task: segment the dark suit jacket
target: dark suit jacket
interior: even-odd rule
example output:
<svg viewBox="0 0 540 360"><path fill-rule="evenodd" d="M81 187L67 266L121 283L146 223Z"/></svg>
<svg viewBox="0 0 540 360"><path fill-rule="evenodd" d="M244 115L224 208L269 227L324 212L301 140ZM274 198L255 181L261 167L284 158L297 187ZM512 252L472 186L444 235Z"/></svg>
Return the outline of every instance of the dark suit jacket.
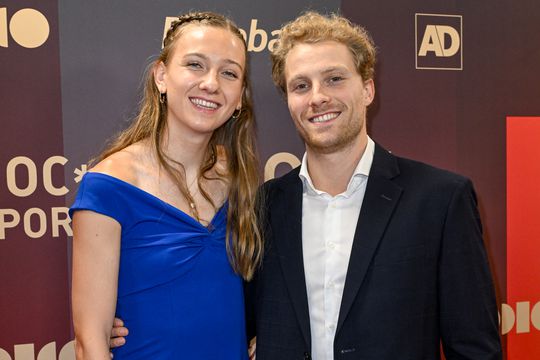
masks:
<svg viewBox="0 0 540 360"><path fill-rule="evenodd" d="M447 360L466 359L482 360L502 358L498 327L497 309L489 266L482 238L481 224L476 205L476 198L471 182L464 177L417 162L397 157L377 145L354 238L334 343L334 359L407 360L439 359L441 340ZM283 177L269 181L263 186L266 196L265 213L266 252L262 266L255 279L246 289L248 327L257 335L257 360L309 359L311 348L310 327L302 251L302 185L297 168Z"/></svg>

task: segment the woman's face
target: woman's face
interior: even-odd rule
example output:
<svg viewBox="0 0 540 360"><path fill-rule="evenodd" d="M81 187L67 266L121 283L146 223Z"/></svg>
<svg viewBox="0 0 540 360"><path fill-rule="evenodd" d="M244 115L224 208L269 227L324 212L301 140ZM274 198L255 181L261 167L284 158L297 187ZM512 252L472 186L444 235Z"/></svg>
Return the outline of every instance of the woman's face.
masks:
<svg viewBox="0 0 540 360"><path fill-rule="evenodd" d="M235 110L241 108L243 85L243 80L246 58L243 42L228 30L221 28L196 24L191 24L184 27L174 45L167 65L160 63L155 70L156 84L161 93L166 92L167 96L167 122L169 130L179 134L183 134L194 140L194 136L209 136L229 119Z"/></svg>

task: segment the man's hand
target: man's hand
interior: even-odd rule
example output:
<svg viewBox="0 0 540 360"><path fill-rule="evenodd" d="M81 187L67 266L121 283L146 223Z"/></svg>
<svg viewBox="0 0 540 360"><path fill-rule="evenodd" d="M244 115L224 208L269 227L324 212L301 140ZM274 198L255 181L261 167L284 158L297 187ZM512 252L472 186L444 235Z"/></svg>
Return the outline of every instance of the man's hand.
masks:
<svg viewBox="0 0 540 360"><path fill-rule="evenodd" d="M111 337L109 342L110 348L116 348L121 346L125 344L126 340L125 338L128 334L129 333L122 320L118 318L115 318L113 323L113 327L111 333Z"/></svg>
<svg viewBox="0 0 540 360"><path fill-rule="evenodd" d="M256 360L256 337L253 337L250 342L248 350L249 360Z"/></svg>

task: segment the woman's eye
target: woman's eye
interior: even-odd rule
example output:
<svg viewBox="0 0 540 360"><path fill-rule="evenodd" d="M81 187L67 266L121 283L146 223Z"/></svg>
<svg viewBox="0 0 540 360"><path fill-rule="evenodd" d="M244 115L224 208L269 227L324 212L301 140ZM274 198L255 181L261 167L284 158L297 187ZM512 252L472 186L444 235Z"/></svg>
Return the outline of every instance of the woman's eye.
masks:
<svg viewBox="0 0 540 360"><path fill-rule="evenodd" d="M224 71L223 74L225 76L233 79L237 79L238 77L238 76L235 72L231 71Z"/></svg>
<svg viewBox="0 0 540 360"><path fill-rule="evenodd" d="M196 62L188 62L186 66L190 68L198 69L202 68L202 65L200 63Z"/></svg>

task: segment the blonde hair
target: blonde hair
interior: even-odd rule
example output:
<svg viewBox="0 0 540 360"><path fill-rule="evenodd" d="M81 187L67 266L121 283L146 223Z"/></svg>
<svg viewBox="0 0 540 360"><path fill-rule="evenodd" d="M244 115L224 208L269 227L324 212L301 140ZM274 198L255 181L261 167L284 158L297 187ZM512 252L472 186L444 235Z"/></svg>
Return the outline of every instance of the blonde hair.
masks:
<svg viewBox="0 0 540 360"><path fill-rule="evenodd" d="M284 93L286 93L286 83L284 71L286 59L289 52L297 43L316 43L326 41L335 41L344 45L349 49L352 55L357 71L361 76L363 80L369 80L374 78L376 55L376 50L373 42L370 36L366 30L360 26L352 24L349 20L336 14L332 14L327 16L311 11L309 11L292 21L286 24L282 27L278 40L271 53L272 69L272 77L275 85Z"/></svg>
<svg viewBox="0 0 540 360"><path fill-rule="evenodd" d="M259 180L258 158L255 147L255 122L247 62L247 47L244 39L237 26L229 19L219 14L208 12L192 12L180 16L172 24L165 37L162 50L157 60L147 69L142 101L139 112L131 125L119 134L95 160L100 161L132 144L144 140L149 140L161 167L174 179L181 194L188 200L192 198L185 180L185 173L176 169L174 165L183 170L183 166L165 154L161 147L166 128L167 102L159 99L161 95L155 83L153 68L161 62L167 65L177 40L182 34L182 29L187 25L192 24L226 29L238 38L244 45L246 56L246 64L243 76L242 108L238 117L231 118L213 133L200 168L197 182L200 193L216 208L215 204L201 186L201 179L209 179L206 175L216 164L218 155L224 152L227 162L227 170L226 174L229 185L227 223L227 254L234 270L247 280L251 279L262 257L262 237L257 220L256 209Z"/></svg>

